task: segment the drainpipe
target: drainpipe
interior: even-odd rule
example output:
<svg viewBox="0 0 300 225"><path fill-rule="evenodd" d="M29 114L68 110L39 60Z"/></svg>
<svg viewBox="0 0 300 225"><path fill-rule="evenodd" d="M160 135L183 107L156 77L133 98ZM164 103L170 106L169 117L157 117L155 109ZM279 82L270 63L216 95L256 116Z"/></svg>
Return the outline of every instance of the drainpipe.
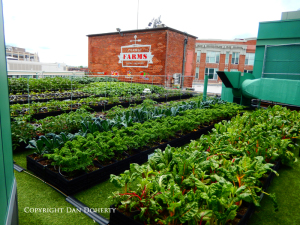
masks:
<svg viewBox="0 0 300 225"><path fill-rule="evenodd" d="M181 86L182 90L184 86L184 78L185 66L186 58L185 60L186 52L186 47L188 40L187 36L184 40L184 46L183 61L182 75L181 78Z"/></svg>

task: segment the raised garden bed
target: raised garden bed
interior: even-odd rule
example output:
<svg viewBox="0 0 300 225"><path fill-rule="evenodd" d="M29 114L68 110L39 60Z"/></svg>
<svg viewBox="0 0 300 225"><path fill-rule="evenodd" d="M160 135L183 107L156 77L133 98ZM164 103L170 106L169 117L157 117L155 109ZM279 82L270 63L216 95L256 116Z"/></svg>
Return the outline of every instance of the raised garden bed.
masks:
<svg viewBox="0 0 300 225"><path fill-rule="evenodd" d="M131 213L130 215L126 215L118 210L113 204L109 207L115 209L110 211L110 225L143 225L145 224L139 221L135 220L134 221L134 216L138 215L138 211L137 213ZM255 210L255 205L252 203L243 202L239 209L237 212L235 219L229 224L238 225L247 225L248 221L253 214ZM266 182L264 183L263 190L266 191L269 186L275 175L274 173L270 173L268 177L266 178ZM274 165L273 170L278 171L281 164L280 160L279 162L278 162ZM202 225L206 225L206 222L203 222ZM261 194L261 199L263 198L263 194ZM183 225L187 224L188 223L184 223Z"/></svg>
<svg viewBox="0 0 300 225"><path fill-rule="evenodd" d="M40 162L45 159L34 160L31 156L27 156L27 169L28 169L35 173L43 179L63 192L68 195L72 195L78 192L109 179L111 173L116 175L121 173L128 169L129 169L131 163L135 163L142 164L148 161L148 155L154 152L154 150L158 148L163 149L168 145L175 147L180 147L194 139L198 138L212 129L215 125L210 125L210 126L203 128L167 142L166 143L158 144L157 146L149 148L145 150L139 150L139 152L120 161L116 161L113 163L105 166L98 162L94 160L94 165L100 169L98 169L89 173L85 173L73 179L69 179L61 175L58 170L51 166L43 166Z"/></svg>
<svg viewBox="0 0 300 225"><path fill-rule="evenodd" d="M41 111L38 113L32 114L32 118L37 119L41 119L45 118L49 116L55 116L75 110L76 110L81 107L80 106L80 105L73 104L72 109L70 104L69 109L53 110L49 112L47 108L49 107L42 107L37 111ZM139 104L143 102L141 101L132 101L128 102L121 102L110 104L106 104L105 102L97 103L97 105L87 105L96 111L99 111L108 110L114 107L114 106L121 105L124 107L129 107L130 104ZM155 101L160 102L171 101L183 99L187 99L193 97L193 96L189 94L184 94L186 95L179 96L175 96L166 98L162 98L154 99ZM24 112L19 112L25 114L27 113L26 109Z"/></svg>

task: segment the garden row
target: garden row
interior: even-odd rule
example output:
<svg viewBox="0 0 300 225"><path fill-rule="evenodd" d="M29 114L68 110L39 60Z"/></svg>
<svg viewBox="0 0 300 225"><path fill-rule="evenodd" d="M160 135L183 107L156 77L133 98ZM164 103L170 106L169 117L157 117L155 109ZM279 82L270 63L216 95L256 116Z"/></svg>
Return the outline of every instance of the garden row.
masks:
<svg viewBox="0 0 300 225"><path fill-rule="evenodd" d="M220 105L212 105L210 109L201 109L187 110L180 113L180 115L162 117L152 120L148 120L143 123L134 123L129 126L117 127L112 127L112 131L108 131L88 133L84 136L79 135L71 137L66 135L61 136L57 142L58 146L48 145L47 142L40 142L32 143L36 153L27 157L27 168L35 172L44 179L67 194L72 194L92 184L100 182L108 178L111 173L117 174L129 168L129 163L142 163L146 161L149 150L153 152L155 146L180 139L184 134L193 133L214 122L220 119L235 115L241 106L227 103ZM64 141L62 145L60 141Z"/></svg>
<svg viewBox="0 0 300 225"><path fill-rule="evenodd" d="M150 98L169 97L182 95L182 92L179 90L167 90L162 87L153 86L153 85L140 84L118 83L105 83L105 85L99 85L99 83L92 83L84 88L72 90L62 90L58 92L53 91L37 92L32 92L32 90L29 94L25 94L19 93L10 95L10 104L26 104L32 102L47 102L53 100L62 100L84 98L91 96L98 97L117 97L129 100L132 98L135 99L141 99L141 96ZM144 89L149 89L145 94Z"/></svg>
<svg viewBox="0 0 300 225"><path fill-rule="evenodd" d="M132 122L141 122L156 116L165 116L173 114L174 115L179 112L187 109L198 108L203 108L207 107L211 104L220 104L223 102L216 99L203 102L202 103L199 97L195 97L184 101L173 101L157 105L157 102L150 99L144 100L141 105L135 106L130 106L128 109L124 108L120 105L116 106L110 110L106 111L106 115L113 120L101 121L93 114L82 108L72 112L66 113L56 116L51 116L40 120L33 124L29 124L29 117L15 117L11 123L12 127L12 135L13 149L24 149L30 140L38 136L44 135L48 133L60 134L61 132L68 133L77 133L81 128L84 132L88 129L93 130L97 124L101 123L104 126L110 127L116 125L118 126L124 122L128 124L132 118ZM108 125L104 125L105 122Z"/></svg>
<svg viewBox="0 0 300 225"><path fill-rule="evenodd" d="M119 187L123 187L123 191L114 193L115 205L119 211L118 215L111 213L110 224L114 225L123 224L171 224L175 225L180 224L211 224L243 224L242 215L246 212L248 207L254 209L253 205L260 206L260 200L263 193L270 196L274 203L275 212L277 208L276 196L265 192L267 182L266 178L273 172L277 174L273 169L275 164L280 161L284 164L292 166L296 159L293 152L295 145L294 140L299 139L299 128L300 114L295 111L291 111L279 106L275 106L266 110L261 109L252 113L245 113L241 116L237 116L229 122L223 120L221 123L216 124L211 135L203 136L197 141L193 141L184 149L167 147L164 152L157 150L146 165L131 164L129 169L119 176L111 175L111 181ZM121 216L122 221L120 224L120 219L117 215Z"/></svg>
<svg viewBox="0 0 300 225"><path fill-rule="evenodd" d="M114 78L108 77L77 77L69 76L67 77L57 77L53 78L49 77L43 78L36 79L38 78L9 78L8 81L9 89L10 93L28 93L28 91L42 92L43 91L48 90L46 91L57 90L70 90L72 85L73 89L85 86L82 84L88 84L94 82L118 82L118 80Z"/></svg>
<svg viewBox="0 0 300 225"><path fill-rule="evenodd" d="M180 93L180 90L167 90L163 87L149 84L129 83L125 82L93 82L88 84L70 83L70 80L66 78L60 78L58 77L55 78L32 79L35 83L39 83L44 89L37 90L31 86L27 86L25 91L21 88L20 92L12 91L10 95L10 99L11 103L26 103L29 101L43 101L50 100L54 98L77 97L85 97L82 95L94 95L102 97L112 96L117 97L123 96L126 97L130 97L145 94L143 92L146 88L149 89L148 93L157 94L161 96L165 96L167 94L176 94ZM20 80L25 79L23 78L19 78Z"/></svg>
<svg viewBox="0 0 300 225"><path fill-rule="evenodd" d="M44 118L48 116L58 115L64 112L78 109L79 108L89 107L97 111L107 110L117 105L122 105L127 107L131 104L140 104L146 97L142 98L139 94L138 97L131 97L127 98L121 97L96 97L92 96L84 98L80 98L75 100L61 101L57 100L53 100L46 102L33 102L30 104L14 104L10 106L11 118L19 115L34 115L35 118L38 119ZM162 98L155 94L156 95L150 96L154 99L159 102L175 100L180 99L184 99L192 97L191 93L177 96L165 96Z"/></svg>

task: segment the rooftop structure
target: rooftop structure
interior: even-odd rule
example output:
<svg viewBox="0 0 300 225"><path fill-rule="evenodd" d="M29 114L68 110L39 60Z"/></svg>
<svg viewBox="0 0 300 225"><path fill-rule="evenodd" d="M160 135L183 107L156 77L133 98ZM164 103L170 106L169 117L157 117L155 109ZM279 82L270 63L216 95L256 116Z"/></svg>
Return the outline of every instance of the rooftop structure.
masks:
<svg viewBox="0 0 300 225"><path fill-rule="evenodd" d="M26 51L25 48L14 47L12 46L7 45L6 48L6 55L8 60L13 60L26 61L39 62L39 58L38 53L31 53Z"/></svg>

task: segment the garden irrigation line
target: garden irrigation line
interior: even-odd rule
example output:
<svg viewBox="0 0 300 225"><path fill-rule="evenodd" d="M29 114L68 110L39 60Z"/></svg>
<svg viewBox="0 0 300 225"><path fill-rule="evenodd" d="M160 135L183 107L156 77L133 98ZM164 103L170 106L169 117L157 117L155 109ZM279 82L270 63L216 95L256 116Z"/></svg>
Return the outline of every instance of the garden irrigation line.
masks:
<svg viewBox="0 0 300 225"><path fill-rule="evenodd" d="M30 175L36 178L46 184L51 187L55 190L57 191L66 197L69 197L67 195L52 185L48 183L40 178L24 170L23 172L25 172L25 173Z"/></svg>
<svg viewBox="0 0 300 225"><path fill-rule="evenodd" d="M42 179L37 176L33 175L33 174L26 171L27 170L18 165L14 163L14 169L19 172L25 172L25 173L30 175L41 181L51 187L55 190L57 191L66 197L68 197L67 195L52 185L48 183Z"/></svg>
<svg viewBox="0 0 300 225"><path fill-rule="evenodd" d="M91 209L77 199L72 196L68 196L66 199L66 201L73 205L75 207L81 212L82 212L101 225L107 225L109 224L109 220L108 220L94 211L95 210Z"/></svg>
<svg viewBox="0 0 300 225"><path fill-rule="evenodd" d="M25 171L26 170L22 167L16 164L15 165L15 160L14 162L13 166L14 164L14 169L19 172Z"/></svg>
<svg viewBox="0 0 300 225"><path fill-rule="evenodd" d="M33 175L33 174L28 172L22 167L18 165L14 162L14 169L19 172L25 172L25 173L30 175L41 181L55 190L66 197L66 201L75 207L81 212L85 214L95 221L96 222L101 225L107 225L109 224L109 220L98 214L93 210L88 207L73 196L69 196L64 193L52 185L48 183L42 179L37 176Z"/></svg>

